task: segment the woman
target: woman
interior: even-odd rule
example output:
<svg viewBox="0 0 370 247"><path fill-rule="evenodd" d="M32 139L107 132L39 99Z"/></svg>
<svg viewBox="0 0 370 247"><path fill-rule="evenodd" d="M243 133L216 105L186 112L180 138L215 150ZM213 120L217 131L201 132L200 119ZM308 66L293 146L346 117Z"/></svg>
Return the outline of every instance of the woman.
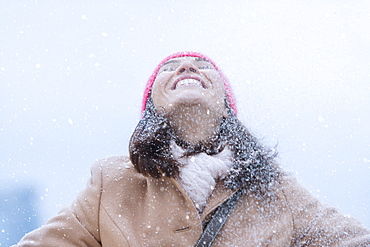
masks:
<svg viewBox="0 0 370 247"><path fill-rule="evenodd" d="M130 157L113 157L102 160L93 165L91 178L87 186L70 206L64 209L42 227L26 235L17 246L194 246L214 214L215 209L240 189L243 193L212 246L370 246L370 232L354 219L343 216L334 209L322 205L303 188L296 183L295 179L284 173L274 161L275 154L261 145L238 120L235 101L227 79L209 58L199 53L181 52L165 58L157 67L148 81L144 94L142 116L130 140Z"/></svg>

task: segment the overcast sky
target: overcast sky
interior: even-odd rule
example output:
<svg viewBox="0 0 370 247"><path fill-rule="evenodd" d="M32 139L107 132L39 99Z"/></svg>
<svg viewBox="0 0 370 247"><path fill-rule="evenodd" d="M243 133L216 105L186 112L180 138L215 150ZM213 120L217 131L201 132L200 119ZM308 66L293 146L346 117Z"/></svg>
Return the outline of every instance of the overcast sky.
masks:
<svg viewBox="0 0 370 247"><path fill-rule="evenodd" d="M248 128L268 146L277 146L279 153L278 161L284 169L295 174L300 182L322 201L338 208L344 213L357 218L370 227L370 51L370 1L151 1L128 1L4 1L0 10L0 183L2 191L24 186L33 189L37 195L36 209L39 213L40 224L70 203L85 186L91 164L97 159L112 155L126 155L128 140L140 116L140 107L143 88L152 71L162 58L174 52L188 50L201 52L212 58L229 78L237 98L239 116Z"/></svg>

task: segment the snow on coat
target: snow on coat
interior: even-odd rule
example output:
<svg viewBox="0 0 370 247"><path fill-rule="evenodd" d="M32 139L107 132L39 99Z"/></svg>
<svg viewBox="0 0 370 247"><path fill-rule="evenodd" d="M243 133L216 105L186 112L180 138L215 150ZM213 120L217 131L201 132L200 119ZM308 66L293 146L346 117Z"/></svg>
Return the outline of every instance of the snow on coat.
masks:
<svg viewBox="0 0 370 247"><path fill-rule="evenodd" d="M206 207L200 216L193 202L177 180L169 177L157 178L145 177L136 171L127 157L112 157L93 164L92 175L85 189L78 196L71 206L64 209L55 217L51 219L42 227L26 235L17 246L154 246L194 246L202 231L202 224L207 221L217 207L235 192L225 187L225 183L219 181L209 199ZM244 194L212 246L370 246L370 231L354 219L344 216L334 209L323 205L306 190L298 184L295 179L289 176L285 176L274 186L275 194L274 200L267 202L251 193Z"/></svg>

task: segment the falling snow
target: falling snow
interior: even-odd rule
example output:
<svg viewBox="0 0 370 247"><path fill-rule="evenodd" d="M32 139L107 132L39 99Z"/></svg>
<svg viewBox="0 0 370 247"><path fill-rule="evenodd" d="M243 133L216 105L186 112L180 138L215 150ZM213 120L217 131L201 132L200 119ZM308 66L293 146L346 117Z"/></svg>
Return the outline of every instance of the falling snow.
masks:
<svg viewBox="0 0 370 247"><path fill-rule="evenodd" d="M369 201L370 149L369 141L370 105L368 37L370 9L368 2L299 2L292 4L288 1L268 4L238 1L232 5L222 1L211 5L205 2L191 1L185 6L181 2L171 1L163 5L149 4L145 6L135 1L128 3L93 3L87 8L85 3L41 3L36 1L28 3L9 2L3 4L0 13L2 20L0 27L0 185L1 214L0 229L0 246L14 244L27 232L40 226L75 199L78 193L83 190L89 177L90 166L97 159L112 155L126 155L129 138L140 116L140 107L143 87L151 72L160 59L172 52L182 50L194 50L206 53L216 61L230 80L238 102L239 118L267 146L275 146L279 153L278 161L285 170L296 175L300 184L307 188L314 197L337 208L370 227ZM160 234L163 228L145 221L146 236ZM253 201L257 210L266 218L272 217L266 211L269 207ZM259 228L261 233L282 234L272 226ZM192 220L194 215L188 212L182 216L184 221ZM168 188L162 185L158 189L158 193L168 194ZM123 170L129 172L133 167L126 163ZM169 225L175 218L167 217ZM116 217L122 219L124 215L120 214Z"/></svg>

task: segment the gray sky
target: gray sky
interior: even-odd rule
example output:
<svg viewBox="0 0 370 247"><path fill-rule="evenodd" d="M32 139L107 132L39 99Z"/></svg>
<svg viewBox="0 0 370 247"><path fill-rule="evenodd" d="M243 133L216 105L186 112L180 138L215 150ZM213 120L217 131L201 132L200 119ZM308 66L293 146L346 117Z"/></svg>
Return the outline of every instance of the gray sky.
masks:
<svg viewBox="0 0 370 247"><path fill-rule="evenodd" d="M239 116L249 129L267 145L278 147L280 163L284 169L295 174L300 182L322 201L338 208L344 213L357 218L370 228L370 132L370 45L370 1L273 1L149 1L6 1L0 10L0 189L7 190L13 187L24 186L35 188L39 201L37 205L42 223L72 201L88 180L90 165L97 159L112 155L127 154L127 143L140 115L141 96L146 81L160 60L171 53L184 50L199 51L211 57L220 67L230 80L237 98Z"/></svg>

